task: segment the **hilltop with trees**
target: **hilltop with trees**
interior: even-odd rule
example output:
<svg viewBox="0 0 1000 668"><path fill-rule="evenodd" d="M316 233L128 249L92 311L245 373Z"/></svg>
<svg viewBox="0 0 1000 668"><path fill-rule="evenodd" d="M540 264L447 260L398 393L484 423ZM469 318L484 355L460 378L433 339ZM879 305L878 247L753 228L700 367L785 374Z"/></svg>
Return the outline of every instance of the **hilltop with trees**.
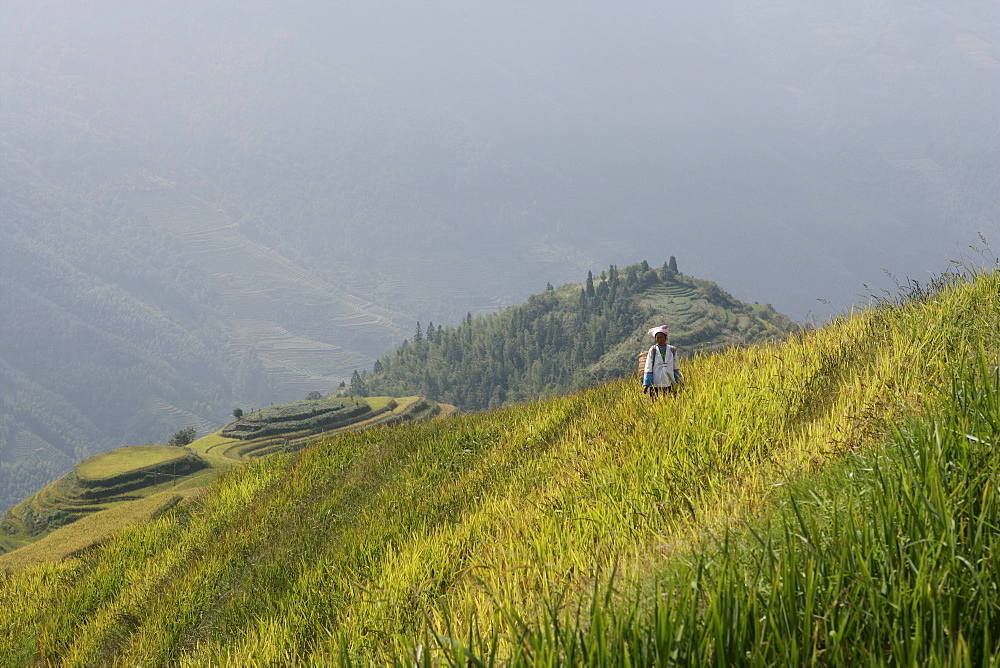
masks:
<svg viewBox="0 0 1000 668"><path fill-rule="evenodd" d="M371 372L354 372L348 392L355 394L420 394L472 411L564 393L635 372L637 354L651 345L646 332L650 326L669 322L672 342L685 355L785 337L800 326L767 305L739 302L715 283L680 274L673 256L661 268L653 268L646 261L620 269L613 265L596 277L589 271L584 284L568 284L556 289L549 284L543 292L498 313L467 317L456 328L417 323L413 338L375 362Z"/></svg>

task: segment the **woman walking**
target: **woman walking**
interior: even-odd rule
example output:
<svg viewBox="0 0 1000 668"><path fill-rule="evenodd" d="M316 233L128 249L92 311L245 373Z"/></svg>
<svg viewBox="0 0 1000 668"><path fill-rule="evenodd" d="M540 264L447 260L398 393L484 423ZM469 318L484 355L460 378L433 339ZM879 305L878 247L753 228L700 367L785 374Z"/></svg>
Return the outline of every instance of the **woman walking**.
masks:
<svg viewBox="0 0 1000 668"><path fill-rule="evenodd" d="M649 394L650 398L655 400L661 392L667 392L674 393L680 381L679 365L675 346L667 344L669 328L665 325L648 330L653 336L655 343L648 351L644 368L643 385L643 392Z"/></svg>

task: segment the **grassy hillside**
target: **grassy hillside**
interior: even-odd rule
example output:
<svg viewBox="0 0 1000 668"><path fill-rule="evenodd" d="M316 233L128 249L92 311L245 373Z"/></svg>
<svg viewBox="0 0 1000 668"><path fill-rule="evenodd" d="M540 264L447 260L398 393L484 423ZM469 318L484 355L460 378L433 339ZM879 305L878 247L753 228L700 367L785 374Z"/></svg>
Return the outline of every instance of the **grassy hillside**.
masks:
<svg viewBox="0 0 1000 668"><path fill-rule="evenodd" d="M996 488L1000 342L1000 270L848 317L779 345L758 345L699 357L685 364L687 390L653 405L629 379L537 403L405 428L373 429L231 468L196 504L180 504L149 522L124 529L93 550L61 563L4 575L0 589L0 656L8 663L177 663L193 665L358 663L519 660L527 662L688 663L878 663L990 665L998 652L997 531L1000 509ZM896 428L928 412L936 420L929 428Z"/></svg>
<svg viewBox="0 0 1000 668"><path fill-rule="evenodd" d="M297 450L317 440L319 434L327 435L391 424L419 422L456 413L456 408L414 396L401 398L379 397L362 400L329 398L280 404L248 413L222 429L183 447L151 445L123 447L89 458L71 471L6 512L0 524L0 569L19 568L27 564L56 561L103 541L113 529L145 520L188 497L210 483L217 471L254 458Z"/></svg>

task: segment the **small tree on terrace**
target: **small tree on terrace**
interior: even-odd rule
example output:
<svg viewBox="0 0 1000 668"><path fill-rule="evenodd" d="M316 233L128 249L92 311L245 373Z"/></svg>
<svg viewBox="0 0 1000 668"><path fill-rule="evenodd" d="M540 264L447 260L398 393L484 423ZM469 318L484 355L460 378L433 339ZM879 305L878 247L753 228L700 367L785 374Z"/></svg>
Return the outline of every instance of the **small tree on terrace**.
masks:
<svg viewBox="0 0 1000 668"><path fill-rule="evenodd" d="M243 417L244 413L242 409L238 408L234 408L232 412L233 417L237 420L239 420Z"/></svg>
<svg viewBox="0 0 1000 668"><path fill-rule="evenodd" d="M197 433L196 429L194 427L190 427L181 430L174 434L174 436L169 440L169 445L181 447L188 445L194 441Z"/></svg>

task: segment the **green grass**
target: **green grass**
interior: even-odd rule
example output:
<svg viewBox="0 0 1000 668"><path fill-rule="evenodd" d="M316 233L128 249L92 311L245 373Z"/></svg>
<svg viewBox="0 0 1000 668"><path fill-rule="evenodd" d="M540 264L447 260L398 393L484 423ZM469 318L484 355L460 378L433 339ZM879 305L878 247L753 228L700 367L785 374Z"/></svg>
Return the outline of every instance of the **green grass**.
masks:
<svg viewBox="0 0 1000 668"><path fill-rule="evenodd" d="M62 562L0 576L0 659L9 664L306 665L412 663L524 662L539 665L560 663L813 664L990 665L996 658L997 562L996 361L1000 352L1000 272L992 271L904 302L867 310L785 342L696 357L684 365L686 386L678 396L650 404L633 378L533 404L404 427L378 427L322 440L309 448L232 467L204 494L147 522L122 529L93 550Z"/></svg>
<svg viewBox="0 0 1000 668"><path fill-rule="evenodd" d="M512 606L505 609L490 636L464 633L453 621L444 627L446 634L429 633L422 639L427 665L434 654L461 666L490 658L502 646L507 665L599 664L604 665L996 665L1000 658L1000 593L995 575L1000 571L1000 449L1000 376L993 358L977 357L964 366L928 416L898 429L889 445L855 453L823 471L794 481L775 500L773 509L766 517L725 529L721 537L711 537L642 584L628 583L618 592L614 578L581 601L570 591L559 591L531 616Z"/></svg>

